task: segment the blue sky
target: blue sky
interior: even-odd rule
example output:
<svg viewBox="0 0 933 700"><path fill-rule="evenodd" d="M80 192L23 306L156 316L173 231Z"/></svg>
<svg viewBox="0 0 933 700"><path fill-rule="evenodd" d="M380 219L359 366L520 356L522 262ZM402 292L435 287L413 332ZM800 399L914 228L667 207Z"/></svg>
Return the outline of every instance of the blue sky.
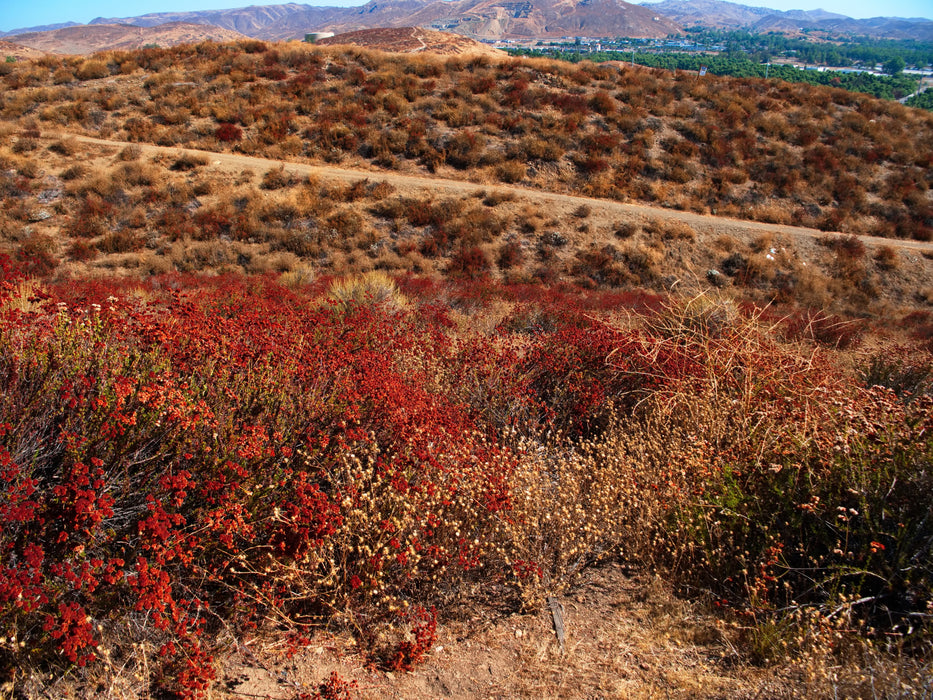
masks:
<svg viewBox="0 0 933 700"><path fill-rule="evenodd" d="M71 21L85 23L97 17L129 17L151 12L220 9L258 4L276 4L259 0L238 2L234 0L112 0L87 0L81 3L70 0L0 0L0 31L7 31L20 28ZM819 8L857 18L881 16L918 17L933 18L933 0L839 0L745 0L742 4L767 7L782 10ZM305 4L337 6L361 5L366 0L306 0Z"/></svg>

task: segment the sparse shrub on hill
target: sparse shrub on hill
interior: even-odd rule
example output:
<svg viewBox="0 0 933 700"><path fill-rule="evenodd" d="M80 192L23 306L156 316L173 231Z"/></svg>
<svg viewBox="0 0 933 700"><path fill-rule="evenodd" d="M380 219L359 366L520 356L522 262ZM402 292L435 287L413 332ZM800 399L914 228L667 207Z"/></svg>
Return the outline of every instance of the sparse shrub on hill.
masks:
<svg viewBox="0 0 933 700"><path fill-rule="evenodd" d="M21 266L24 272L31 276L44 277L50 274L59 264L54 240L46 235L38 233L31 233L24 238L17 248L16 253L16 259Z"/></svg>
<svg viewBox="0 0 933 700"><path fill-rule="evenodd" d="M889 246L881 246L876 249L873 259L880 269L887 271L896 270L899 265L899 256L896 250Z"/></svg>
<svg viewBox="0 0 933 700"><path fill-rule="evenodd" d="M79 65L76 75L82 81L102 78L111 75L107 65L104 61L97 59L87 59Z"/></svg>
<svg viewBox="0 0 933 700"><path fill-rule="evenodd" d="M67 138L55 142L49 146L49 150L64 156L72 156L77 151L78 147L77 142L72 138Z"/></svg>
<svg viewBox="0 0 933 700"><path fill-rule="evenodd" d="M650 236L660 237L664 240L684 240L691 241L696 239L696 231L686 222L674 219L653 219L646 222L642 225L643 230Z"/></svg>
<svg viewBox="0 0 933 700"><path fill-rule="evenodd" d="M456 167L462 169L478 165L483 153L485 145L485 139L481 134L467 130L458 133L447 140L444 148L447 162Z"/></svg>
<svg viewBox="0 0 933 700"><path fill-rule="evenodd" d="M497 266L501 270L507 270L520 265L524 262L525 256L519 241L511 240L500 246L498 255L496 259Z"/></svg>
<svg viewBox="0 0 933 700"><path fill-rule="evenodd" d="M366 306L370 305L384 308L390 311L396 311L405 308L408 304L406 297L400 291L394 279L382 271L374 271L364 275L344 278L336 280L330 285L327 297L330 302L335 304L339 310L348 313L360 305Z"/></svg>
<svg viewBox="0 0 933 700"><path fill-rule="evenodd" d="M242 130L238 125L230 123L222 123L217 128L215 132L215 137L222 142L235 142L241 140L243 134Z"/></svg>
<svg viewBox="0 0 933 700"><path fill-rule="evenodd" d="M67 255L69 259L82 262L94 259L98 255L98 250L96 246L84 239L79 238L73 241L68 248Z"/></svg>
<svg viewBox="0 0 933 700"><path fill-rule="evenodd" d="M276 190L293 185L292 175L285 170L284 166L279 167L270 169L263 175L261 187L267 190Z"/></svg>
<svg viewBox="0 0 933 700"><path fill-rule="evenodd" d="M173 145L192 140L207 148L236 141L241 152L275 158L307 156L337 163L360 156L389 167L407 167L406 160L432 173L446 163L470 176L492 166L504 183L529 179L541 186L584 189L595 196L639 198L701 212L708 209L778 222L835 201L838 206L810 217L826 230L929 238L930 183L921 176L933 162L929 115L819 87L715 78L716 89L661 70L624 71L605 80L600 68L584 64L570 69L555 62L486 67L476 74L461 61L433 62L414 57L387 59L374 52L364 58L338 49L270 50L250 54L235 44L203 50L185 47L113 53L103 64L107 72L132 63L145 73L141 94L109 88L102 92L65 88L44 95L43 119L96 131L104 124L123 131L128 139ZM36 110L27 90L55 87L48 68L30 72L29 62L17 62L4 80L9 90L2 107L5 118L18 119ZM201 114L214 118L217 128L188 127L187 120ZM211 101L197 100L187 84L210 85ZM567 165L577 167L579 178L566 178Z"/></svg>
<svg viewBox="0 0 933 700"><path fill-rule="evenodd" d="M474 278L485 275L491 266L489 259L484 250L476 245L462 245L451 257L447 272L453 276L464 276L470 278Z"/></svg>
<svg viewBox="0 0 933 700"><path fill-rule="evenodd" d="M525 164L512 161L508 161L497 166L495 171L498 179L502 182L512 184L519 182L525 178L527 171Z"/></svg>
<svg viewBox="0 0 933 700"><path fill-rule="evenodd" d="M577 254L578 262L573 271L579 279L589 281L595 284L616 287L622 286L633 281L633 277L622 262L622 256L611 244L600 248L593 247Z"/></svg>
<svg viewBox="0 0 933 700"><path fill-rule="evenodd" d="M95 245L100 252L107 253L123 253L132 252L138 250L142 247L142 243L133 232L124 229L109 232Z"/></svg>
<svg viewBox="0 0 933 700"><path fill-rule="evenodd" d="M75 75L71 70L63 66L54 71L53 76L53 83L56 85L63 85L68 84L75 80Z"/></svg>
<svg viewBox="0 0 933 700"><path fill-rule="evenodd" d="M185 172L193 170L205 165L209 162L206 156L198 154L182 153L172 164L170 167L171 170Z"/></svg>

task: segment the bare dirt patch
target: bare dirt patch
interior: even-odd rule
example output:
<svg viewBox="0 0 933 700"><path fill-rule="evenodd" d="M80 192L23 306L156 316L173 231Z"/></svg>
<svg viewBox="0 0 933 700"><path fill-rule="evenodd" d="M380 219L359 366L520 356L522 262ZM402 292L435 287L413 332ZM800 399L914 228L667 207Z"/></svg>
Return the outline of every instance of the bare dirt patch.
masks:
<svg viewBox="0 0 933 700"><path fill-rule="evenodd" d="M616 562L586 571L579 586L557 599L562 609L566 635L563 651L558 642L550 609L511 614L494 608L462 608L458 618L447 620L438 630L438 641L425 664L409 674L374 670L357 651L349 634L319 634L308 647L290 659L285 660L281 649L265 648L258 642L228 661L224 675L228 698L256 696L285 699L314 688L334 671L357 682L359 697L423 700L430 698L656 698L750 698L792 694L784 673L737 664L739 656L723 623L699 611L697 607L674 597L663 581L630 571Z"/></svg>

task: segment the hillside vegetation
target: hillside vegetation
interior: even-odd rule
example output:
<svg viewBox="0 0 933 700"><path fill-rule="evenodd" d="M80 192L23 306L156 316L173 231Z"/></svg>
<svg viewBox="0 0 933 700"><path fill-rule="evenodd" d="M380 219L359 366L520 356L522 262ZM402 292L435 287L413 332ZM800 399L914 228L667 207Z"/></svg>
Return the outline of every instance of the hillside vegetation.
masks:
<svg viewBox="0 0 933 700"><path fill-rule="evenodd" d="M794 223L831 230L927 240L933 236L930 181L933 176L933 115L840 90L751 79L696 79L695 75L615 66L532 61L391 56L358 49L316 50L297 45L275 46L254 42L104 54L91 58L48 58L28 63L3 64L2 118L38 129L63 129L133 141L223 149L290 160L311 160L455 174L474 179L515 183L778 223Z"/></svg>
<svg viewBox="0 0 933 700"><path fill-rule="evenodd" d="M102 685L123 698L156 687L188 697L203 697L232 645L272 637L300 650L322 625L350 627L370 662L385 669L408 670L426 658L443 621L465 601L490 601L515 611L564 593L586 567L607 558L661 572L695 600L705 600L737 627L714 638L742 648L744 663L775 664L790 654L817 697L840 687L866 693L861 654L894 654L902 674L891 682L929 692L927 619L931 596L930 461L933 457L930 356L915 345L863 354L854 369L833 348L854 343L851 326L822 317L776 319L712 296L681 302L650 295L472 284L442 285L418 278L367 277L289 289L267 279L158 277L142 282L80 282L26 286L5 260L0 345L0 460L3 470L0 600L0 670L19 687L39 692L35 672L70 670L70 684Z"/></svg>
<svg viewBox="0 0 933 700"><path fill-rule="evenodd" d="M930 695L933 593L933 295L928 244L759 225L753 236L737 222L578 197L585 194L929 240L931 115L842 91L742 80L700 82L664 72L530 61L395 56L366 51L244 42L8 64L0 106L0 558L0 693L13 697L348 698L367 693L339 674L300 685L291 658L322 659L333 634L351 638L353 658L389 679L429 662L447 628L481 628L524 611L552 610L605 563L617 589L623 570L662 580L705 621L672 641L693 643L724 685L706 688L668 674L633 687L646 695L781 697L906 697ZM625 639L598 640L603 680L554 686L548 665L580 667L582 657L553 643L534 658L535 685L475 690L473 696L629 696L614 676ZM254 693L228 668L235 653L257 664L263 645L278 654L277 686ZM353 165L351 173L296 164ZM412 698L451 694L430 685ZM624 614L601 599L607 620ZM756 674L774 685L737 683Z"/></svg>

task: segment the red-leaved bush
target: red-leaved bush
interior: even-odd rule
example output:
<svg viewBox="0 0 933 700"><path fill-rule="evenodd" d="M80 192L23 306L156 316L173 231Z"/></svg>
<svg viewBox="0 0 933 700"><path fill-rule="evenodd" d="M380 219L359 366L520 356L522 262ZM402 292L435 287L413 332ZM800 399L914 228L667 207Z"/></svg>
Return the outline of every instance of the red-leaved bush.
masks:
<svg viewBox="0 0 933 700"><path fill-rule="evenodd" d="M130 642L148 645L156 684L182 697L202 697L215 679L214 657L225 634L277 630L299 646L313 627L340 615L371 640L377 627L409 627L409 635L379 659L384 665L406 670L422 661L435 639L438 614L467 587L490 585L524 600L565 585L570 573L612 552L665 565L682 581L761 606L796 600L827 607L841 595L871 597L872 624L903 626L930 601L930 526L916 506L930 490L931 412L927 397L903 404L886 389L845 386L820 358L802 359L761 339L750 325L730 326L715 310L669 320L672 312L651 295L587 293L569 288L502 287L477 279L446 287L413 278L398 280L412 305L327 302L317 287L293 292L268 278L168 276L137 283L114 281L62 282L24 301L21 268L0 257L0 636L25 645L0 644L0 675L11 676L26 648L32 665L84 667ZM515 304L515 314L483 332L464 332L451 319L451 306L477 314L498 298ZM641 329L601 321L600 309L622 304L642 315Z"/></svg>
<svg viewBox="0 0 933 700"><path fill-rule="evenodd" d="M235 124L229 123L221 123L215 131L215 137L222 142L233 142L241 140L243 132L242 133L242 128Z"/></svg>

